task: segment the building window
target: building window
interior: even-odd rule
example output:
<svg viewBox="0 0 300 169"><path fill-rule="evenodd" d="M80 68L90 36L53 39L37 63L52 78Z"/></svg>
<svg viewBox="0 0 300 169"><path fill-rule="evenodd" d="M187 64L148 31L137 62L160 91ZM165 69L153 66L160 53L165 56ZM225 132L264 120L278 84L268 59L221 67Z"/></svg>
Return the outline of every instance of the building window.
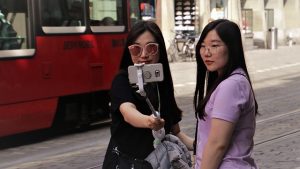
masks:
<svg viewBox="0 0 300 169"><path fill-rule="evenodd" d="M215 1L211 1L211 18L212 20L223 19L225 18L224 4L223 0L213 0Z"/></svg>
<svg viewBox="0 0 300 169"><path fill-rule="evenodd" d="M247 34L251 34L253 31L253 13L252 9L242 9L242 33Z"/></svg>
<svg viewBox="0 0 300 169"><path fill-rule="evenodd" d="M266 18L267 28L272 28L274 25L274 9L265 9L265 16Z"/></svg>
<svg viewBox="0 0 300 169"><path fill-rule="evenodd" d="M175 30L178 31L194 31L195 29L195 12L196 12L195 8L196 8L194 0L175 0L175 22Z"/></svg>

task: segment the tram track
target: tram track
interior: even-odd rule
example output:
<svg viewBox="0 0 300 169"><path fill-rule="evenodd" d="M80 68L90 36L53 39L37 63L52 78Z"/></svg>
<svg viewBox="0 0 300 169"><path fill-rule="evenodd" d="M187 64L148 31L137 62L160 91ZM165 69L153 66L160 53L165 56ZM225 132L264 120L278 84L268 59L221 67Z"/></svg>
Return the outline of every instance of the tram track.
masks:
<svg viewBox="0 0 300 169"><path fill-rule="evenodd" d="M300 114L300 108L286 113L285 113L273 116L274 117L264 118L266 119L257 120L256 124L261 124L265 122L274 121L281 119L279 118L289 117L293 115L295 115Z"/></svg>
<svg viewBox="0 0 300 169"><path fill-rule="evenodd" d="M293 130L289 132L285 133L282 134L268 139L259 141L254 144L256 146L262 146L267 144L271 144L276 142L290 138L293 138L300 135L300 129L295 129L297 130Z"/></svg>
<svg viewBox="0 0 300 169"><path fill-rule="evenodd" d="M280 133L272 133L272 130L270 129L268 130L271 132L271 136L268 137L268 134L264 134L264 135L263 139L257 140L256 140L254 145L257 146L261 146L269 144L272 144L276 142L291 138L295 138L296 136L300 135L300 125L299 126L295 126L291 125L291 126L286 125L284 129L289 131L285 131ZM300 119L298 118L300 117L292 117L295 116L299 116L300 114L300 108L289 112L276 115L275 116L263 119L257 121L257 127L256 131L261 131L259 130L260 128L264 129L263 125L267 123L273 123L279 124L280 121L284 123L289 123L288 120L294 120L294 124L299 124L296 120ZM270 126L270 128L275 127L276 126ZM264 131L263 133L266 131L262 130ZM276 132L276 127L275 130Z"/></svg>
<svg viewBox="0 0 300 169"><path fill-rule="evenodd" d="M84 169L99 169L103 166L101 165L97 165L90 167Z"/></svg>

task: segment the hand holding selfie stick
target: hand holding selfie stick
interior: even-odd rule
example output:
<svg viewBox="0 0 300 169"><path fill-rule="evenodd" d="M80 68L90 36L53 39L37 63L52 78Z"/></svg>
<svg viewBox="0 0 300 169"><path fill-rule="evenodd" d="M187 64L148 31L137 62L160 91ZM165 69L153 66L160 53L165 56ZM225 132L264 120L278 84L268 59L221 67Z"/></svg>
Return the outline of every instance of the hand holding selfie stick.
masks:
<svg viewBox="0 0 300 169"><path fill-rule="evenodd" d="M160 113L154 109L154 108L146 94L146 93L144 89L144 84L143 71L142 67L143 69L144 64L135 64L134 66L138 67L137 68L137 85L139 89L138 92L139 92L141 96L145 97L147 103L152 113L156 118L160 119ZM155 139L153 144L156 149L156 147L159 143L160 145L161 140L163 139L165 135L165 131L163 127L162 129L155 131L156 130L152 130L152 133Z"/></svg>

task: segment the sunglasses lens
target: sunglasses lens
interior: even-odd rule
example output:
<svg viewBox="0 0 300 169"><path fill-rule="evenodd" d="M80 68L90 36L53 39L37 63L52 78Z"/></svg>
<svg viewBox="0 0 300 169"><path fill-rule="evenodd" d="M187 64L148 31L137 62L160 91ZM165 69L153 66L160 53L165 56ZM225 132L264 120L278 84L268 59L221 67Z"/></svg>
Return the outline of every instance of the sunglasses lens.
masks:
<svg viewBox="0 0 300 169"><path fill-rule="evenodd" d="M134 56L139 56L141 54L142 48L140 46L136 45L131 45L130 47L129 45L129 50L131 55Z"/></svg>
<svg viewBox="0 0 300 169"><path fill-rule="evenodd" d="M154 43L149 43L151 44L147 44L145 47L146 53L150 55L153 55L157 53L158 51L158 45Z"/></svg>

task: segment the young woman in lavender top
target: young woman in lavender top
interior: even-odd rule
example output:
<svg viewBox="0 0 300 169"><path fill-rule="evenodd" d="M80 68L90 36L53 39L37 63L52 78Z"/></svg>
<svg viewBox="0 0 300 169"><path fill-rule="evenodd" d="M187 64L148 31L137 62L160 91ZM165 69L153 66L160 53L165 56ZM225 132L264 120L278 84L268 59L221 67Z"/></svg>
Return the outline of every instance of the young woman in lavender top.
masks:
<svg viewBox="0 0 300 169"><path fill-rule="evenodd" d="M256 117L258 108L250 79L246 65L240 30L237 24L231 21L224 19L220 19L211 22L205 27L197 44L196 48L197 70L197 81L194 98L194 103L197 120L197 126L195 168L198 169L258 169L251 155L253 151L253 139L255 131Z"/></svg>

